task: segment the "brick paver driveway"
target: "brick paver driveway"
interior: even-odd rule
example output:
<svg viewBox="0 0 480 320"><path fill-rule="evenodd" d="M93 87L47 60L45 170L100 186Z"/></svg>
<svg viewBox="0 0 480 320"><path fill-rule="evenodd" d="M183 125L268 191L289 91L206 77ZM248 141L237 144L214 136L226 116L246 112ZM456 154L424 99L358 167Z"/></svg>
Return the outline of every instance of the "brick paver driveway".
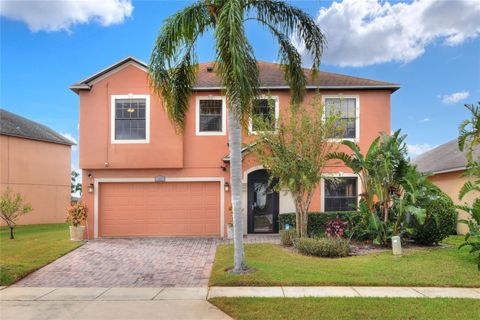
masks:
<svg viewBox="0 0 480 320"><path fill-rule="evenodd" d="M140 239L109 239L90 241L78 249L60 258L16 283L15 286L66 287L129 287L204 286L208 285L208 281L214 258L217 240L205 238L142 238Z"/></svg>

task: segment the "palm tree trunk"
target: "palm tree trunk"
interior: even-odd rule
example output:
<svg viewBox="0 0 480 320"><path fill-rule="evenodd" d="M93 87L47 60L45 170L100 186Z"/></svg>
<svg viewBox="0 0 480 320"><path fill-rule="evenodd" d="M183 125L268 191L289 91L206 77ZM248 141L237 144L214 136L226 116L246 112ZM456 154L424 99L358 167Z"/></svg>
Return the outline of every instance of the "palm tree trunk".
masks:
<svg viewBox="0 0 480 320"><path fill-rule="evenodd" d="M242 191L241 179L242 175L242 161L241 154L242 128L236 112L237 108L234 104L229 111L228 123L229 133L230 165L231 198L233 216L234 236L234 273L240 273L246 269L243 240L243 228L242 205L241 199Z"/></svg>

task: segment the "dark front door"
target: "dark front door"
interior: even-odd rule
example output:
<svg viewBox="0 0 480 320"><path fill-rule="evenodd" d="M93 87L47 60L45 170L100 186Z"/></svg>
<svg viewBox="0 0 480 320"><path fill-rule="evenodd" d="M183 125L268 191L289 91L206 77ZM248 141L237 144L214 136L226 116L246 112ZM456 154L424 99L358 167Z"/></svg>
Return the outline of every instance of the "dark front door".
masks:
<svg viewBox="0 0 480 320"><path fill-rule="evenodd" d="M248 233L278 233L278 225L277 220L279 209L279 196L277 192L272 191L269 185L269 176L266 170L258 170L248 174Z"/></svg>

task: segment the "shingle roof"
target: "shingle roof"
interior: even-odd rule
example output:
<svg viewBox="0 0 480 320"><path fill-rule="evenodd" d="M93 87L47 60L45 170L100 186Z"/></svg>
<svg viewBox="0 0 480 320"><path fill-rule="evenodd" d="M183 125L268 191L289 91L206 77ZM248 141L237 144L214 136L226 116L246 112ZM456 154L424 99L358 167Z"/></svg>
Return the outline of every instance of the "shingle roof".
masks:
<svg viewBox="0 0 480 320"><path fill-rule="evenodd" d="M307 79L307 88L334 89L386 89L394 92L400 88L399 84L356 77L339 74L320 71L315 79L312 78L312 74L310 69L304 69ZM261 87L265 89L288 89L288 85L285 80L281 68L280 64L273 63L262 61L257 61L259 69ZM214 62L200 63L198 71L196 82L194 86L194 90L205 90L218 89L222 86L220 81L213 70ZM134 63L144 70L149 69L147 64L133 57L130 56L122 60L81 81L70 86L70 89L77 93L81 90L90 90L91 85L94 80L114 70L127 63Z"/></svg>
<svg viewBox="0 0 480 320"><path fill-rule="evenodd" d="M436 173L464 170L467 164L467 161L465 156L465 152L460 152L458 148L458 142L456 138L427 152L418 156L411 161L415 164L420 172L431 173L435 174ZM474 157L480 156L480 146L477 146L474 150Z"/></svg>
<svg viewBox="0 0 480 320"><path fill-rule="evenodd" d="M390 89L392 92L398 90L400 86L398 84L362 78L339 74L320 71L314 79L310 69L303 69L307 79L307 87L331 88L370 89ZM288 85L284 78L284 75L280 64L273 63L262 61L257 61L259 72L260 83L261 87L273 89L277 88L282 89L288 89ZM200 63L195 87L200 88L220 87L221 83L214 72L208 72L208 69L214 67L214 62Z"/></svg>
<svg viewBox="0 0 480 320"><path fill-rule="evenodd" d="M53 130L43 125L0 108L0 134L10 136L25 138L35 140L43 141L66 145L74 145L76 144Z"/></svg>

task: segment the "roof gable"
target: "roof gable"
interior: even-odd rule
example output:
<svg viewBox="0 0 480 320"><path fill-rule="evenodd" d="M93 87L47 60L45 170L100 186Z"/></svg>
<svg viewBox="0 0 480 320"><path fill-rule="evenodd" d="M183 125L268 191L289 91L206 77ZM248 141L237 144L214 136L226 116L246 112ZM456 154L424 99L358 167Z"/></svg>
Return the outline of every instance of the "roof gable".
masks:
<svg viewBox="0 0 480 320"><path fill-rule="evenodd" d="M379 89L390 90L392 93L400 88L399 84L333 73L320 71L313 77L312 70L305 68L304 71L307 81L307 89ZM145 63L133 57L130 56L104 69L85 79L70 86L70 89L77 93L81 90L89 90L94 83L103 79L129 65L133 65L148 73L148 65ZM259 69L260 85L261 89L289 89L288 83L285 81L282 69L280 64L273 63L262 61L257 61ZM196 81L193 90L215 90L223 89L221 83L214 70L214 62L206 62L198 65L198 69Z"/></svg>
<svg viewBox="0 0 480 320"><path fill-rule="evenodd" d="M55 131L41 124L2 109L0 109L0 134L10 136L42 141L71 146L76 144Z"/></svg>
<svg viewBox="0 0 480 320"><path fill-rule="evenodd" d="M73 84L68 88L77 93L81 90L90 90L92 85L129 66L132 65L136 67L145 72L148 72L148 65L142 61L130 56L90 76L85 79Z"/></svg>

